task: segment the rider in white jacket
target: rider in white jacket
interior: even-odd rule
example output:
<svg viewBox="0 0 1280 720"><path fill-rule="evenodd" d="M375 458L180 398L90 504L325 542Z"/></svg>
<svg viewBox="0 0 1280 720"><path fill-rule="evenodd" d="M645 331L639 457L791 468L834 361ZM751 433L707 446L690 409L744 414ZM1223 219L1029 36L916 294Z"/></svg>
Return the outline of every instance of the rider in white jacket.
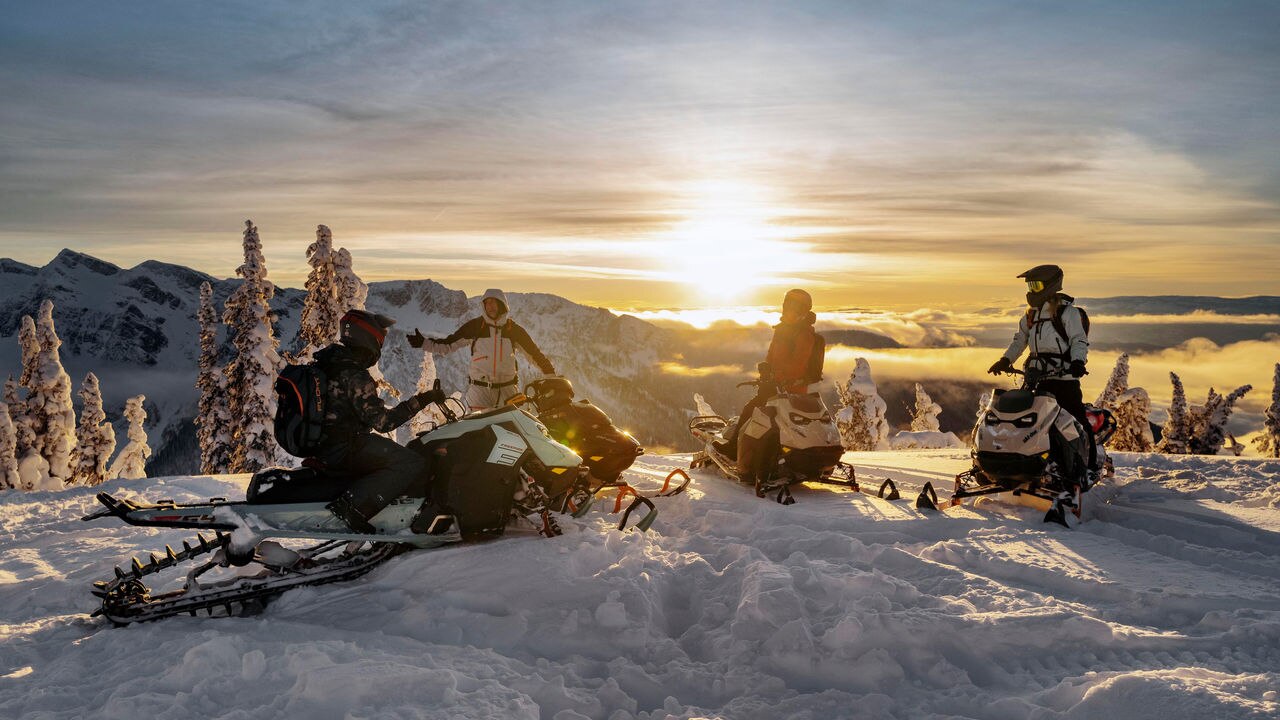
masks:
<svg viewBox="0 0 1280 720"><path fill-rule="evenodd" d="M553 365L532 340L525 329L508 318L508 305L504 292L498 289L488 289L483 296L483 314L465 323L452 334L444 338L425 338L415 330L415 334L408 339L414 348L426 345L428 351L439 355L451 353L463 347L470 347L471 356L467 401L471 411L481 411L500 407L518 392L519 378L514 352L516 348L526 353L545 375L556 374Z"/></svg>

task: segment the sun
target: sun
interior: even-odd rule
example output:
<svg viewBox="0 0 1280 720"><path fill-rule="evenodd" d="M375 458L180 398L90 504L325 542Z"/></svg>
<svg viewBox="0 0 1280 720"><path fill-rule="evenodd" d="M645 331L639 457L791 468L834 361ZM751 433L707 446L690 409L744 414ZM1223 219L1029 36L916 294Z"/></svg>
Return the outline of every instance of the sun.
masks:
<svg viewBox="0 0 1280 720"><path fill-rule="evenodd" d="M769 222L779 214L761 188L739 182L715 181L699 183L691 188L685 219L670 230L661 244L662 260L668 279L680 283L686 292L703 300L728 304L750 296L758 289L776 283L781 274L797 267L796 254L803 251L786 243L787 231Z"/></svg>

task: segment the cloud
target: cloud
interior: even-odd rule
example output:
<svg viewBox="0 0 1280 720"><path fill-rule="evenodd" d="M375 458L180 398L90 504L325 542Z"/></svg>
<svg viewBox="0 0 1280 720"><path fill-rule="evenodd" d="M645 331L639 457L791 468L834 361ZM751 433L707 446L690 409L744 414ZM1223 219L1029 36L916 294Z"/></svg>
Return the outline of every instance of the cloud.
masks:
<svg viewBox="0 0 1280 720"><path fill-rule="evenodd" d="M691 367L678 362L662 362L658 365L663 373L685 377L704 377L715 375L744 376L748 374L740 365L720 365Z"/></svg>

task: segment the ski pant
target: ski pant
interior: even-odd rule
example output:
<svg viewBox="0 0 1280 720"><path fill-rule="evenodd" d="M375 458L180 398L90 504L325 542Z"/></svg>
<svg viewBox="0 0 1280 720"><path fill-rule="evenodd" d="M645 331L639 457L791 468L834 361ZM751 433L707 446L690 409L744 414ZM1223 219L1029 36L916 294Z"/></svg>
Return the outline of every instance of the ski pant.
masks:
<svg viewBox="0 0 1280 720"><path fill-rule="evenodd" d="M721 448L721 452L731 459L737 460L739 456L738 451L740 435L742 428L757 408L761 407L770 397L758 393L747 402L738 416L730 437L726 438L725 442Z"/></svg>
<svg viewBox="0 0 1280 720"><path fill-rule="evenodd" d="M427 463L422 456L383 436L368 433L336 446L333 452L321 458L327 467L356 476L344 494L356 511L367 520L374 517L397 497L403 494L416 484L424 481Z"/></svg>
<svg viewBox="0 0 1280 720"><path fill-rule="evenodd" d="M478 412L495 409L503 405L518 393L518 382L498 387L487 387L471 382L468 387L466 398L469 409L474 412Z"/></svg>
<svg viewBox="0 0 1280 720"><path fill-rule="evenodd" d="M1089 468L1096 468L1097 452L1094 436L1086 414L1080 382L1078 380L1056 379L1052 380L1042 380L1036 388L1040 391L1047 392L1054 396L1059 406L1079 421L1087 439Z"/></svg>

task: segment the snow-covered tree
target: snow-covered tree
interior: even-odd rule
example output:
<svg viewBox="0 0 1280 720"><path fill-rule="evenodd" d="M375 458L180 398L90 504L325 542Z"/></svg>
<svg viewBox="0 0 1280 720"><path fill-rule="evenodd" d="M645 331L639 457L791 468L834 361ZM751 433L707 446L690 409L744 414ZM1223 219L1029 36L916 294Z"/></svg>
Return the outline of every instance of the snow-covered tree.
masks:
<svg viewBox="0 0 1280 720"><path fill-rule="evenodd" d="M305 283L306 295L300 321L299 335L303 348L297 359L306 362L315 351L337 340L339 332L339 321L348 308L345 299L340 296L335 262L337 258L332 246L332 236L328 226L318 224L315 242L308 246L306 253L311 270Z"/></svg>
<svg viewBox="0 0 1280 720"><path fill-rule="evenodd" d="M835 419L840 432L843 446L849 450L890 450L889 437L891 430L886 418L887 405L878 393L878 389L872 377L868 361L864 358L858 358L847 382L836 387L841 406L836 414Z"/></svg>
<svg viewBox="0 0 1280 720"><path fill-rule="evenodd" d="M1154 440L1150 422L1151 401L1147 392L1144 388L1131 388L1122 391L1110 399L1108 408L1114 414L1117 427L1108 446L1114 450L1130 452L1151 452L1154 446Z"/></svg>
<svg viewBox="0 0 1280 720"><path fill-rule="evenodd" d="M1237 401L1253 388L1250 384L1239 387L1225 396L1217 393L1212 387L1209 391L1205 404L1197 409L1190 418L1189 423L1191 430L1187 445L1187 452L1193 454L1216 455L1222 449L1226 434L1226 425Z"/></svg>
<svg viewBox="0 0 1280 720"><path fill-rule="evenodd" d="M1224 448L1230 451L1234 456L1238 457L1242 455L1245 449L1245 445L1239 442L1232 433L1227 433L1226 440L1224 444Z"/></svg>
<svg viewBox="0 0 1280 720"><path fill-rule="evenodd" d="M1270 405L1264 412L1264 426L1262 432L1253 441L1258 451L1263 457L1280 458L1280 363L1276 363L1274 371L1273 384L1273 391Z"/></svg>
<svg viewBox="0 0 1280 720"><path fill-rule="evenodd" d="M53 489L58 486L50 480L48 463L40 453L38 438L26 412L26 402L19 397L19 384L11 375L4 385L4 401L8 408L14 430L15 444L15 457L17 458L20 480L18 487L24 490L45 489ZM34 323L28 316L23 324L30 325L32 346L34 344ZM23 351L24 366L28 354L25 345ZM29 354L33 359L38 355L34 350Z"/></svg>
<svg viewBox="0 0 1280 720"><path fill-rule="evenodd" d="M40 347L36 329L35 321L30 315L21 317L18 336L22 370L19 381L22 386L29 388L38 370L40 359Z"/></svg>
<svg viewBox="0 0 1280 720"><path fill-rule="evenodd" d="M445 417L434 404L414 416L409 425L411 433L415 436L445 423ZM429 352L424 352L420 375L417 383L416 392L420 393L429 391L433 388L437 375L433 354Z"/></svg>
<svg viewBox="0 0 1280 720"><path fill-rule="evenodd" d="M354 271L352 255L344 248L340 248L334 254L334 269L338 296L342 309L339 313L339 318L345 311L353 309L365 309L368 293L368 287Z"/></svg>
<svg viewBox="0 0 1280 720"><path fill-rule="evenodd" d="M915 383L915 404L912 410L912 419L910 429L914 432L940 432L939 416L942 411L941 406L934 402L919 383Z"/></svg>
<svg viewBox="0 0 1280 720"><path fill-rule="evenodd" d="M91 486L100 484L107 479L108 463L116 448L116 440L113 426L106 421L99 381L95 374L91 372L84 377L79 394L82 404L77 434L77 443L73 468L70 483Z"/></svg>
<svg viewBox="0 0 1280 720"><path fill-rule="evenodd" d="M16 432L9 413L8 405L0 402L0 490L17 488L21 486L21 481L16 453Z"/></svg>
<svg viewBox="0 0 1280 720"><path fill-rule="evenodd" d="M24 378L28 391L26 403L27 420L36 435L39 453L47 462L52 476L65 482L71 477L70 461L75 444L75 419L71 381L61 364L59 350L61 342L56 333L52 316L53 303L47 299L42 302L32 337L26 317L19 335L23 341ZM27 367L28 343L36 342L36 357L31 366Z"/></svg>
<svg viewBox="0 0 1280 720"><path fill-rule="evenodd" d="M223 322L228 326L236 354L225 369L229 415L235 424L227 472L254 472L270 465L282 454L272 435L274 412L274 382L281 365L269 304L274 295L274 286L267 278L267 270L257 229L250 220L246 220L243 242L244 262L236 271L244 280L226 301Z"/></svg>
<svg viewBox="0 0 1280 720"><path fill-rule="evenodd" d="M145 465L152 452L148 444L148 439L144 426L147 415L143 405L145 398L143 394L127 399L124 411L124 417L128 422L127 437L129 441L112 463L108 471L109 477L113 479L137 479L146 477Z"/></svg>
<svg viewBox="0 0 1280 720"><path fill-rule="evenodd" d="M218 320L211 283L203 282L200 289L200 304L197 315L199 330L200 353L196 385L200 393L195 421L201 456L201 472L210 474L226 472L229 466L232 446L233 425L228 406L226 376L219 365Z"/></svg>
<svg viewBox="0 0 1280 720"><path fill-rule="evenodd" d="M697 416L715 416L719 415L715 411L700 393L694 393L693 397L695 404Z"/></svg>
<svg viewBox="0 0 1280 720"><path fill-rule="evenodd" d="M1157 452L1173 454L1186 454L1190 434L1189 419L1189 414L1184 386L1180 378L1176 373L1170 372L1170 377L1173 388L1173 393L1167 420L1163 426L1161 439L1157 448Z"/></svg>
<svg viewBox="0 0 1280 720"><path fill-rule="evenodd" d="M1123 353L1118 358L1108 381L1106 385L1093 404L1100 408L1112 409L1117 397L1128 389L1129 365L1129 357L1128 353Z"/></svg>

